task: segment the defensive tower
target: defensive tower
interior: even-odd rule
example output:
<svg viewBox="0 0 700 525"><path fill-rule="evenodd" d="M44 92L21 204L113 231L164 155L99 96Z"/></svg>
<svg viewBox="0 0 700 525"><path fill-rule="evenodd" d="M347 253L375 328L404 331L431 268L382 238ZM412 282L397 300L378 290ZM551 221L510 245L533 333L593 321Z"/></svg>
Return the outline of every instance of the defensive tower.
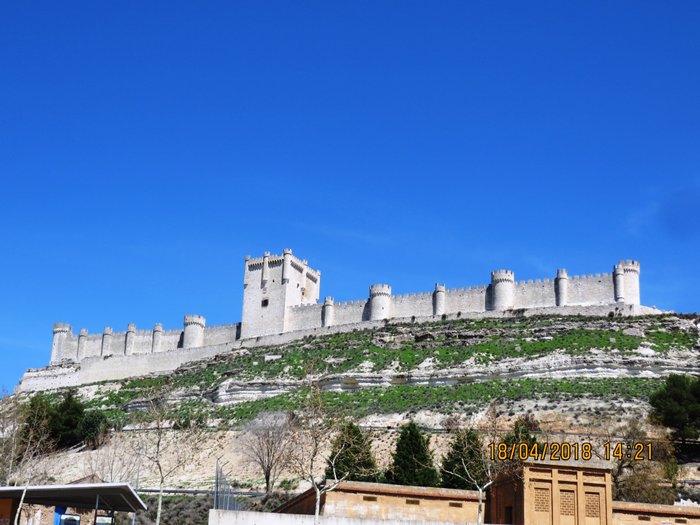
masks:
<svg viewBox="0 0 700 525"><path fill-rule="evenodd" d="M183 348L194 348L203 346L204 340L205 317L198 315L184 315Z"/></svg>
<svg viewBox="0 0 700 525"><path fill-rule="evenodd" d="M124 351L125 355L131 355L134 353L136 332L136 323L129 323L127 326L127 330L125 340L125 344Z"/></svg>
<svg viewBox="0 0 700 525"><path fill-rule="evenodd" d="M372 321L391 318L392 314L392 310L391 305L392 301L391 286L387 284L375 284L370 286L369 299L369 316Z"/></svg>
<svg viewBox="0 0 700 525"><path fill-rule="evenodd" d="M640 268L639 262L635 260L625 260L618 263L622 268L624 276L624 303L638 305L640 304L640 286L639 282Z"/></svg>
<svg viewBox="0 0 700 525"><path fill-rule="evenodd" d="M246 256L244 274L244 289L241 334L241 338L246 338L283 333L291 329L289 322L289 307L314 304L318 303L320 284L320 272L309 268L308 261L295 258L290 249L285 249L282 255L272 255L267 251L262 258L254 259Z"/></svg>
<svg viewBox="0 0 700 525"><path fill-rule="evenodd" d="M65 356L63 355L65 342L69 335L71 335L71 325L64 323L55 323L53 329L53 335L51 356L50 363L53 364L58 362Z"/></svg>
<svg viewBox="0 0 700 525"><path fill-rule="evenodd" d="M85 346L88 334L88 330L85 328L80 328L79 332L76 357L76 362L79 362L85 354Z"/></svg>
<svg viewBox="0 0 700 525"><path fill-rule="evenodd" d="M556 306L566 306L568 303L568 287L569 279L566 268L557 269L557 275L555 281L555 292Z"/></svg>
<svg viewBox="0 0 700 525"><path fill-rule="evenodd" d="M515 285L514 272L509 270L496 270L491 273L491 310L500 311L512 309L514 305L515 293Z"/></svg>
<svg viewBox="0 0 700 525"><path fill-rule="evenodd" d="M111 347L112 337L113 331L111 327L107 326L104 328L102 336L101 349L100 351L102 356L106 356L111 354Z"/></svg>
<svg viewBox="0 0 700 525"><path fill-rule="evenodd" d="M433 294L433 316L440 316L446 313L445 305L445 300L446 288L444 284L440 284L436 283L435 288Z"/></svg>
<svg viewBox="0 0 700 525"><path fill-rule="evenodd" d="M324 301L322 313L322 326L324 327L333 326L335 319L335 314L334 297L326 297Z"/></svg>

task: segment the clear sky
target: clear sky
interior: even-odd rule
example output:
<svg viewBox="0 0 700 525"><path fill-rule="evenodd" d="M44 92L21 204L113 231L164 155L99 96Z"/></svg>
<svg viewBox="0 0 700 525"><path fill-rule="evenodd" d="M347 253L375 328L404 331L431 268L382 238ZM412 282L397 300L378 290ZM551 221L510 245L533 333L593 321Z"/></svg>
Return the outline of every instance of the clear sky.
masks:
<svg viewBox="0 0 700 525"><path fill-rule="evenodd" d="M321 294L344 300L366 297L371 282L389 282L397 293L430 290L437 280L451 287L487 283L490 269L509 268L521 279L553 276L558 266L575 273L606 272L622 257L641 261L642 303L685 312L700 310L700 2L529 2L458 1L168 2L4 2L0 10L0 230L2 237L0 316L0 385L13 389L24 369L48 364L53 323L59 321L100 333L106 324L122 332L130 321L145 329L160 321L167 328L181 327L184 313L202 313L210 325L240 321L243 258L289 247L323 272Z"/></svg>

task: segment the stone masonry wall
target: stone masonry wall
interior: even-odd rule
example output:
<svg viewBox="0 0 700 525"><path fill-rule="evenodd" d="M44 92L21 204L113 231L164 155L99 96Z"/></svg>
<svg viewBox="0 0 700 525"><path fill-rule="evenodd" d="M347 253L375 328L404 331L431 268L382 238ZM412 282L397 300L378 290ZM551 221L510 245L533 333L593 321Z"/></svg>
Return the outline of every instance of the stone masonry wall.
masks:
<svg viewBox="0 0 700 525"><path fill-rule="evenodd" d="M282 345L311 336L320 336L381 327L388 324L436 322L436 318L432 315L423 317L399 318L377 321L363 321L327 327L319 327L243 340L239 340L197 348L180 349L152 354L121 355L86 358L81 363L65 362L44 368L30 369L25 373L16 389L19 392L41 391L83 385L101 381L118 380L154 374L168 373L187 363L199 361L241 348ZM460 312L445 315L445 320L460 319L507 318L516 316L563 315L581 316L634 315L656 315L662 312L656 309L637 305L610 304L589 306L571 306L552 308L534 308L520 311L488 312ZM363 303L348 303L347 309L355 315L362 312Z"/></svg>
<svg viewBox="0 0 700 525"><path fill-rule="evenodd" d="M619 261L613 273L569 277L565 270L558 270L556 278L516 282L512 270L492 271L490 284L456 289L446 289L444 285L436 285L434 291L394 295L389 284L377 284L370 287L368 299L335 304L331 297L319 304L320 273L308 266L308 262L294 257L289 249L281 255L266 254L260 259L245 258L243 322L206 328L204 316L185 315L183 329L164 330L160 324L149 330L139 330L131 323L126 332L114 332L107 327L102 334L90 334L83 328L75 335L69 325L58 323L54 327L51 364L69 366L72 362L84 365L75 370L62 369L55 377L34 371L25 376L22 383L40 386L42 381L47 385L63 381L70 383L112 379L125 373L129 376L172 370L174 366L210 355L211 349L279 337L295 339L316 331L330 329L344 331L371 325L375 321L429 319L440 317L480 315L495 317L513 311L542 309L550 314L572 307L639 305L639 263L631 260ZM110 358L116 359L103 366Z"/></svg>

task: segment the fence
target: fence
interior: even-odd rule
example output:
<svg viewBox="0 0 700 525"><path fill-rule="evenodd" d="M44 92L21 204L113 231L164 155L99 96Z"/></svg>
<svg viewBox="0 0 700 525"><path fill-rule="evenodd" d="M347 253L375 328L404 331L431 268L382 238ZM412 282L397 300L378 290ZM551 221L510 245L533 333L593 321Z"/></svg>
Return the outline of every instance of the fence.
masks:
<svg viewBox="0 0 700 525"><path fill-rule="evenodd" d="M233 486L228 481L223 469L223 466L217 461L216 465L214 497L214 504L213 508L217 510L241 511L242 507L237 497L241 491L234 490Z"/></svg>

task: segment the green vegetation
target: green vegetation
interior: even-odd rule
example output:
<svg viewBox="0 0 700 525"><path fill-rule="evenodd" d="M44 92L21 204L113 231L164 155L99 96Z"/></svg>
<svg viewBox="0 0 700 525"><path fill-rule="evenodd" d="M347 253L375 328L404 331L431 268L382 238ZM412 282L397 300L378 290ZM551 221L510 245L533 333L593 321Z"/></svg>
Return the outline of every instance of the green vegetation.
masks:
<svg viewBox="0 0 700 525"><path fill-rule="evenodd" d="M348 420L340 429L332 444L332 448L326 470L326 477L330 479L344 479L350 481L360 481L375 482L379 481L379 471L371 449L371 443L354 422Z"/></svg>
<svg viewBox="0 0 700 525"><path fill-rule="evenodd" d="M47 447L51 446L60 449L70 448L83 442L95 448L100 445L108 429L107 417L100 412L87 412L85 406L72 390L67 390L60 399L53 395L39 394L34 395L24 409L24 426L27 431L36 432L39 428L45 436Z"/></svg>
<svg viewBox="0 0 700 525"><path fill-rule="evenodd" d="M484 447L478 433L473 429L461 429L456 431L450 443L448 451L442 461L441 470L442 477L441 486L445 488L450 488L470 490L475 490L486 483L486 475L484 471Z"/></svg>
<svg viewBox="0 0 700 525"><path fill-rule="evenodd" d="M652 416L664 425L674 430L674 438L679 439L684 443L688 439L697 438L700 433L700 378L682 375L670 375L662 387L650 396L650 403L652 407Z"/></svg>
<svg viewBox="0 0 700 525"><path fill-rule="evenodd" d="M693 333L675 329L667 331L651 331L646 334L646 338L655 350L663 352L673 349L692 349L695 345L697 341L697 336Z"/></svg>
<svg viewBox="0 0 700 525"><path fill-rule="evenodd" d="M343 392L327 391L322 393L323 402L335 413L356 417L361 417L375 413L394 413L425 409L447 413L457 410L468 411L496 399L509 400L548 399L555 402L585 397L612 400L637 400L644 401L663 384L663 379L631 378L569 378L565 379L538 379L494 380L471 383L459 383L452 386L424 386L400 385L389 387L366 388ZM260 413L298 410L302 405L309 388L303 387L289 393L230 405L216 405L204 400L192 400L173 405L171 418L184 428L189 424L202 425L207 418L219 421L220 425L225 427L238 424L254 418ZM127 414L121 409L103 410L112 427L119 428L127 421Z"/></svg>
<svg viewBox="0 0 700 525"><path fill-rule="evenodd" d="M306 381L310 374L317 378L343 374L391 372L408 374L423 364L437 370L458 367L467 377L472 366L484 367L508 358L532 359L556 352L583 357L593 350L598 353L631 354L641 347L649 348L661 354L673 350L690 350L697 344L697 333L679 329L677 317L659 316L652 319L636 318L548 317L497 319L461 319L420 324L387 324L380 328L303 339L287 345L236 350L206 362L190 365L172 374L125 381L116 388L104 384L85 408L102 410L117 429L126 422L125 412L139 405L130 403L153 396L156 391L186 391L191 400L181 404L173 411L179 425L199 424L204 416L213 416L225 422L246 420L265 410L290 410L298 406L295 393L230 406L216 407L208 401L211 392L228 379L240 381ZM334 408L357 414L376 412L407 411L417 407L448 410L497 398L520 399L546 397L554 400L582 396L647 399L657 382L647 379L577 379L543 380L486 381L478 383L461 383L455 378L455 386L396 386L389 389L375 388L323 394Z"/></svg>
<svg viewBox="0 0 700 525"><path fill-rule="evenodd" d="M397 441L392 463L385 475L387 482L398 485L406 485L428 487L438 486L440 480L438 472L434 466L432 454L429 448L430 437L423 434L415 422L411 421L402 427L401 432Z"/></svg>
<svg viewBox="0 0 700 525"><path fill-rule="evenodd" d="M653 392L664 382L660 379L630 378L572 378L568 379L539 379L497 380L446 386L401 386L369 388L348 392L323 392L322 397L325 404L335 413L358 417L374 413L386 413L407 412L413 410L430 409L446 413L484 404L495 399L523 400L539 398L553 400L566 400L585 397L606 399L646 401ZM226 422L233 423L248 420L263 412L293 410L301 407L306 389L300 389L289 394L232 405L213 408L212 415Z"/></svg>

